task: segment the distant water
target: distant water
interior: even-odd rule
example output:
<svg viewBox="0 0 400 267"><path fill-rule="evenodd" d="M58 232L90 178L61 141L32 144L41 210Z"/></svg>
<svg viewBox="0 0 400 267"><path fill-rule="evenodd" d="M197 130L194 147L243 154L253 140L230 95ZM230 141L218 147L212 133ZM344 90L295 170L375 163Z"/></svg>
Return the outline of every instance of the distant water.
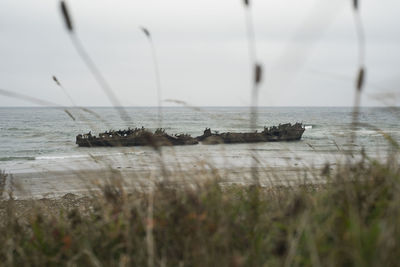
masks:
<svg viewBox="0 0 400 267"><path fill-rule="evenodd" d="M94 156L107 157L112 160L124 157L131 157L129 163L122 164L126 167L130 164L144 168L156 164L149 158L142 160L154 152L149 148L79 148L75 143L75 136L79 133L86 133L90 131L94 134L111 129L115 130L142 126L154 130L157 126L157 108L151 107L125 108L131 119L130 123L121 119L118 112L112 108L89 108L94 114L74 108L68 109L77 120L73 121L62 109L48 108L0 108L0 168L13 172L34 171L40 169L62 169L88 161ZM327 156L351 149L356 150L365 149L370 155L383 154L388 151L389 145L378 129L390 135L395 140L400 141L400 126L399 122L400 112L384 108L362 108L359 116L360 122L371 125L357 128L357 142L355 146L350 144L352 109L339 107L281 107L277 108L259 108L257 128L261 131L264 126L301 122L307 127L301 141L284 143L261 143L254 146L258 155L269 164L276 166L284 166L290 160L306 159L316 163L322 163ZM217 107L196 109L168 107L163 109L163 127L169 133L188 133L194 136L201 135L206 126L218 132L240 132L249 131L249 109L242 107ZM209 146L203 145L179 147L174 148L174 157L183 162L189 158L197 158L214 159L219 164L241 165L248 160L250 148L247 144Z"/></svg>

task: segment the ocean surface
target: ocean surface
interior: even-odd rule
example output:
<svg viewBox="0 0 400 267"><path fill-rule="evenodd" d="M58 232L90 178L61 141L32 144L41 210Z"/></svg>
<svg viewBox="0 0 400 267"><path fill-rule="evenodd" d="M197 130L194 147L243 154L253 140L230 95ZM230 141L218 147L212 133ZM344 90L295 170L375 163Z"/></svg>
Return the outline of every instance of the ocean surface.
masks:
<svg viewBox="0 0 400 267"><path fill-rule="evenodd" d="M159 160L158 155L149 147L109 148L80 148L75 143L76 134L91 132L95 134L111 129L116 130L143 126L152 130L158 127L156 107L125 108L130 119L121 119L119 111L111 107L79 109L75 108L67 108L74 120L63 109L51 108L0 108L0 169L12 173L24 173L50 170L93 169L109 166L116 168L145 169L157 168ZM389 135L396 141L400 141L400 111L387 108L362 108L359 115L359 121L365 125L356 128L356 144L351 143L350 138L352 131L352 108L334 107L276 107L272 108L259 108L257 116L257 129L262 130L264 126L271 126L286 123L302 122L306 128L301 141L292 142L222 145L200 145L163 148L163 160L168 164L179 162L180 166L195 166L196 162L205 161L218 167L251 167L251 149L255 150L262 165L276 167L307 165L318 166L334 159L349 150L358 151L365 150L367 154L376 157L384 157L392 147L382 133ZM169 134L188 133L194 136L201 135L206 126L213 131L249 132L249 107L211 107L203 108L163 107L162 112L162 126Z"/></svg>

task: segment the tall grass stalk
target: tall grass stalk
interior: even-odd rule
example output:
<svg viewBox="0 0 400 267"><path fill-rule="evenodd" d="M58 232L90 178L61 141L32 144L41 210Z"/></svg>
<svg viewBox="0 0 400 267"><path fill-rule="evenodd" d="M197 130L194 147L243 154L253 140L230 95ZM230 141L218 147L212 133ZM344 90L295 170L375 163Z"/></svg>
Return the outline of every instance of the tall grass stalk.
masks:
<svg viewBox="0 0 400 267"><path fill-rule="evenodd" d="M75 118L70 111L61 105L58 104L47 100L41 99L23 94L14 92L0 88L0 95L1 95L21 100L38 105L46 107L51 107L64 111L71 119L75 121L76 120Z"/></svg>
<svg viewBox="0 0 400 267"><path fill-rule="evenodd" d="M133 124L130 117L124 108L123 108L111 87L95 64L86 51L83 46L75 31L70 13L65 2L62 0L60 2L60 8L66 27L72 43L78 54L82 60L88 68L97 82L118 112L122 120L126 121L129 125Z"/></svg>
<svg viewBox="0 0 400 267"><path fill-rule="evenodd" d="M145 35L150 45L153 62L157 91L157 103L158 111L157 115L158 127L162 129L162 120L163 122L162 113L162 99L161 80L160 76L159 65L157 55L154 43L150 32L148 29L144 27L140 27L140 28Z"/></svg>
<svg viewBox="0 0 400 267"><path fill-rule="evenodd" d="M93 124L83 113L84 112L89 114L95 117L100 121L105 124L108 128L112 128L110 124L105 120L97 113L92 110L88 109L89 108L81 107L77 106L75 102L71 96L63 85L56 76L53 75L52 78L53 80L56 84L63 92L66 95L73 107L81 111L79 115L80 115L85 122L92 128L90 129L96 129L97 125ZM67 110L64 111L66 112L71 113ZM73 114L69 115L72 116L72 115Z"/></svg>
<svg viewBox="0 0 400 267"><path fill-rule="evenodd" d="M366 71L365 63L365 59L366 49L365 50L366 43L364 30L360 12L360 4L358 0L353 0L353 9L356 31L357 35L358 51L358 68L356 80L355 85L355 93L353 111L353 116L352 120L353 130L351 136L351 141L353 144L356 140L356 126L358 122L360 105L361 105L361 97L362 91L364 87Z"/></svg>
<svg viewBox="0 0 400 267"><path fill-rule="evenodd" d="M248 46L252 79L251 78L252 86L251 92L250 123L250 127L254 132L257 127L257 104L259 88L262 78L262 69L261 65L257 61L257 53L255 35L252 15L251 6L251 0L243 0L245 11L245 20L247 36ZM257 171L257 167L258 163L255 151L253 148L252 152L253 162L252 174L255 184L259 184L259 181Z"/></svg>
<svg viewBox="0 0 400 267"><path fill-rule="evenodd" d="M71 96L64 87L61 83L57 78L57 77L53 75L52 78L53 80L59 88L61 88L64 94L66 95L70 102L74 107L78 107L77 106L75 103L75 102Z"/></svg>
<svg viewBox="0 0 400 267"><path fill-rule="evenodd" d="M255 35L250 0L244 0L245 14L245 20L247 37L248 45L248 50L250 62L252 79L251 80L252 84L251 95L251 115L250 126L252 130L256 130L257 120L257 112L258 88L261 81L262 75L262 69L261 65L257 61L257 53Z"/></svg>

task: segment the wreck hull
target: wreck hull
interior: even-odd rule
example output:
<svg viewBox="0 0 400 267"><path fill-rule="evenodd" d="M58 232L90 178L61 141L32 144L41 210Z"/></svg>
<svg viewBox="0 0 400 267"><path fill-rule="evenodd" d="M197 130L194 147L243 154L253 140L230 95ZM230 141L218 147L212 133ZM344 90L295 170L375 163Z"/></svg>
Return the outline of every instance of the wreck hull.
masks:
<svg viewBox="0 0 400 267"><path fill-rule="evenodd" d="M160 146L193 145L198 144L198 141L194 138L186 140L181 140L172 138L162 137L139 137L124 137L102 138L93 137L91 138L82 138L76 137L76 144L81 147L112 147L133 146Z"/></svg>
<svg viewBox="0 0 400 267"><path fill-rule="evenodd" d="M209 128L204 131L203 135L193 138L189 135L185 134L176 135L172 136L166 133L165 130L159 129L154 133L148 131L143 128L131 130L132 129L106 132L99 134L99 137L93 136L90 133L76 136L76 145L83 147L107 147L130 146L154 146L152 147L165 146L194 145L200 142L207 144L219 144L223 143L227 144L244 143L272 142L285 141L295 141L300 140L305 130L301 123L292 124L288 123L276 127L264 128L263 132L243 133L212 133Z"/></svg>
<svg viewBox="0 0 400 267"><path fill-rule="evenodd" d="M223 143L227 144L244 143L250 143L269 142L292 141L297 141L301 140L302 134L304 133L304 129L293 131L289 133L283 133L279 132L275 135L260 133L233 133L213 134L209 136L205 137L198 137L198 140L206 144L216 144Z"/></svg>

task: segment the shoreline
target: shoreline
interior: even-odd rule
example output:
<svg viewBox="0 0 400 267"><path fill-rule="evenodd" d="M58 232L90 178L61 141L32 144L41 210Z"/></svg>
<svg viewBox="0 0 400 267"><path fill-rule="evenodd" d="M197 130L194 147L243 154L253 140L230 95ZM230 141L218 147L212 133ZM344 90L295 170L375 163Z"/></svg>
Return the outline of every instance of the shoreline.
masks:
<svg viewBox="0 0 400 267"><path fill-rule="evenodd" d="M100 187L106 183L120 183L127 191L134 190L147 190L160 182L167 183L176 186L188 185L201 183L215 178L222 185L250 185L254 183L252 176L252 168L214 168L210 166L207 168L194 168L187 170L165 170L163 174L160 169L152 170L137 170L106 168L94 170L93 169L74 171L49 171L9 174L6 178L4 196L6 196L10 191L15 199L20 199L59 198L69 193L84 196L91 192L99 190ZM325 179L321 179L321 168L299 167L257 167L257 171L261 187L288 186L298 185L304 183L324 183ZM304 180L305 175L308 177Z"/></svg>

